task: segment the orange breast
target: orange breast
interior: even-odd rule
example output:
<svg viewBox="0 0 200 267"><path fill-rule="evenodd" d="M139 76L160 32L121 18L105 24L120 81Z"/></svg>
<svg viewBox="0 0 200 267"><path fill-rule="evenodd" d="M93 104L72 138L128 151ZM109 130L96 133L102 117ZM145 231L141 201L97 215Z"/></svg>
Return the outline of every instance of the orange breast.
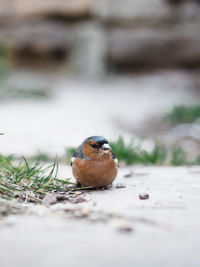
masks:
<svg viewBox="0 0 200 267"><path fill-rule="evenodd" d="M118 169L117 165L113 159L110 155L104 155L97 160L87 159L82 159L78 158L73 162L72 169L73 174L77 181L84 186L91 186L95 188L107 186L113 182L117 175Z"/></svg>

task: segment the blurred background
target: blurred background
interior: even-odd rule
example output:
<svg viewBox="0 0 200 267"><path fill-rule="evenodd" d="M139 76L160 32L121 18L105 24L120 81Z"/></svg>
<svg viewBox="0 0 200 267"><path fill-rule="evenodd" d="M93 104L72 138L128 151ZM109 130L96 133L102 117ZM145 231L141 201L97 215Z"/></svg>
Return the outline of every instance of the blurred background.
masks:
<svg viewBox="0 0 200 267"><path fill-rule="evenodd" d="M1 153L30 156L38 151L52 155L62 155L66 147L79 145L89 135L102 135L112 140L120 135L128 139L143 140L143 144L147 149L151 149L156 140L170 146L178 143L195 158L200 151L200 126L199 122L200 112L199 96L200 92L200 0L64 0L0 0L0 130L4 135L1 139Z"/></svg>

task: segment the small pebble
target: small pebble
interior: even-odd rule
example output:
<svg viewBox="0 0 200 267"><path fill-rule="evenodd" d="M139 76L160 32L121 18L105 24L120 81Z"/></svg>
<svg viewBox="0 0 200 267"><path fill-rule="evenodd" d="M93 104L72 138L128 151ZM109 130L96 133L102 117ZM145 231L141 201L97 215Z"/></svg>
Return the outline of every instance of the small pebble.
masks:
<svg viewBox="0 0 200 267"><path fill-rule="evenodd" d="M111 226L117 230L117 231L124 232L132 232L134 230L132 225L126 221L125 221L122 219L114 219L110 221Z"/></svg>
<svg viewBox="0 0 200 267"><path fill-rule="evenodd" d="M71 198L70 197L69 202L73 204L76 204L81 203L87 201L85 198L80 196L81 197Z"/></svg>
<svg viewBox="0 0 200 267"><path fill-rule="evenodd" d="M142 201L143 200L149 199L149 194L145 193L144 194L140 194L139 197Z"/></svg>
<svg viewBox="0 0 200 267"><path fill-rule="evenodd" d="M124 175L125 178L129 178L133 176L133 172L130 172Z"/></svg>
<svg viewBox="0 0 200 267"><path fill-rule="evenodd" d="M127 186L125 184L121 183L117 183L115 187L119 189L121 188L125 188Z"/></svg>
<svg viewBox="0 0 200 267"><path fill-rule="evenodd" d="M87 207L83 207L81 211L81 213L83 217L87 217L91 212L91 210Z"/></svg>
<svg viewBox="0 0 200 267"><path fill-rule="evenodd" d="M57 201L59 202L63 202L69 200L69 196L62 194L58 194L60 195L56 195Z"/></svg>
<svg viewBox="0 0 200 267"><path fill-rule="evenodd" d="M122 232L132 232L133 230L134 229L130 226L128 225L124 225L118 228L118 230Z"/></svg>
<svg viewBox="0 0 200 267"><path fill-rule="evenodd" d="M42 205L49 206L57 203L57 199L55 195L51 195L49 194L48 196L48 194L43 198L42 203Z"/></svg>

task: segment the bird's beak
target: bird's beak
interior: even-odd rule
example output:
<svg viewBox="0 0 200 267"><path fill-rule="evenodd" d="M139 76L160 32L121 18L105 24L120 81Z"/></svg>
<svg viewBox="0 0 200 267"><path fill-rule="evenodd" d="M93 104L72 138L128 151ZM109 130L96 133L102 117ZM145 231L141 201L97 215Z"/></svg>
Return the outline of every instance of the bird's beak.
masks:
<svg viewBox="0 0 200 267"><path fill-rule="evenodd" d="M109 144L102 144L104 145L100 148L102 149L104 153L109 153L111 150L111 148Z"/></svg>

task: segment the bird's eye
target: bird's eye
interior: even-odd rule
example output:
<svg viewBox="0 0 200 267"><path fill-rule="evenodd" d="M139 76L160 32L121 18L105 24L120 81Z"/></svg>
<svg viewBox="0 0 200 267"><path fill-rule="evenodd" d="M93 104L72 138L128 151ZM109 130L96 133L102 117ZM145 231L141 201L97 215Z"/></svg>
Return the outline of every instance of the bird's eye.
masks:
<svg viewBox="0 0 200 267"><path fill-rule="evenodd" d="M95 149L99 147L97 144L90 144L94 149L95 147Z"/></svg>

